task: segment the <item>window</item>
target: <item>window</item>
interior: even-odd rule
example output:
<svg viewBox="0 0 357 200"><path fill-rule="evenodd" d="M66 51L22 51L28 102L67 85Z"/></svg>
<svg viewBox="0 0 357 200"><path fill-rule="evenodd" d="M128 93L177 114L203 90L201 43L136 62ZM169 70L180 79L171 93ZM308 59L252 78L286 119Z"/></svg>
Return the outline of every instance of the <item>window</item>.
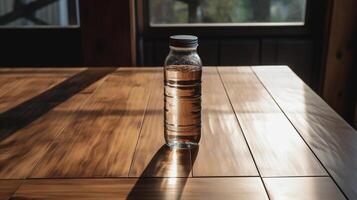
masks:
<svg viewBox="0 0 357 200"><path fill-rule="evenodd" d="M150 26L154 27L167 26L236 26L283 25L304 25L305 21L306 5L306 0L149 0L149 6Z"/></svg>
<svg viewBox="0 0 357 200"><path fill-rule="evenodd" d="M7 27L22 27L45 26L61 26L59 27L68 26L76 26L79 24L78 9L78 0L0 0L0 26Z"/></svg>

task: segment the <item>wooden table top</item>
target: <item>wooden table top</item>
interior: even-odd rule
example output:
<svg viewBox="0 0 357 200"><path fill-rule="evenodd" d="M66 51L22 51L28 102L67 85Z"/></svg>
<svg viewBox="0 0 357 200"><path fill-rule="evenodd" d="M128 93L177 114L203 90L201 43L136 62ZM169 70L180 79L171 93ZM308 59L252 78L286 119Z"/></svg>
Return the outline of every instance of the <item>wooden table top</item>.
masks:
<svg viewBox="0 0 357 200"><path fill-rule="evenodd" d="M163 68L85 68L0 69L0 199L89 199L278 199L357 199L357 132L350 126L286 66L262 66L258 67L205 67L203 71L202 136L199 148L188 150L171 150L165 147L163 133Z"/></svg>

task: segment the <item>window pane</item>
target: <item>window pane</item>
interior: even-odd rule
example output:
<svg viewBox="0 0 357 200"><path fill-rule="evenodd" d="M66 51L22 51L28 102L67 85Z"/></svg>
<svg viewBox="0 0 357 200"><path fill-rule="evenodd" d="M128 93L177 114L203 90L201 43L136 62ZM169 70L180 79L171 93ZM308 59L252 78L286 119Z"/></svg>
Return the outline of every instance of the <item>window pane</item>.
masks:
<svg viewBox="0 0 357 200"><path fill-rule="evenodd" d="M262 25L269 23L273 25L275 24L287 23L299 25L303 25L305 20L306 0L149 0L150 22L151 26L174 25L208 25L210 24L217 25L221 24L226 25L247 25L252 23L256 24L263 23Z"/></svg>
<svg viewBox="0 0 357 200"><path fill-rule="evenodd" d="M78 0L0 0L0 26L10 27L35 26L71 26L79 24L78 9Z"/></svg>

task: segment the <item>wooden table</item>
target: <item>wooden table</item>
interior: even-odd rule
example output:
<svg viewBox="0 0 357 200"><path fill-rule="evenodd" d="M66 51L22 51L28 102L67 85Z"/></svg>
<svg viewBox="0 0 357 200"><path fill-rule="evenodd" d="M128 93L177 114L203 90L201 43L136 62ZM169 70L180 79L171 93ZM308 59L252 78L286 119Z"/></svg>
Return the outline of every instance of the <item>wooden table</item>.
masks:
<svg viewBox="0 0 357 200"><path fill-rule="evenodd" d="M0 69L0 199L54 199L158 199L325 199L357 199L357 133L286 66L262 66L258 67L208 67L203 69L203 94L202 137L199 148L190 150L170 150L164 146L163 129L163 75L161 68L94 68Z"/></svg>

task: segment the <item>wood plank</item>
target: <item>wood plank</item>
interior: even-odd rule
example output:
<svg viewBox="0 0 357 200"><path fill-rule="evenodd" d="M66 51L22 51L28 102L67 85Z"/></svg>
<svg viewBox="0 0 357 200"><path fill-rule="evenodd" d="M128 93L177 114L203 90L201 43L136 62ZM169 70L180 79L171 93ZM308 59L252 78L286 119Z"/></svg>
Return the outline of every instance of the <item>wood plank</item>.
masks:
<svg viewBox="0 0 357 200"><path fill-rule="evenodd" d="M25 78L27 79L16 81L15 80L11 86L9 86L9 90L5 94L1 96L0 108L0 112L3 112L12 108L13 108L21 103L38 95L52 87L65 80L64 78L47 78L43 79L35 78Z"/></svg>
<svg viewBox="0 0 357 200"><path fill-rule="evenodd" d="M18 70L13 69L0 73L0 79L5 79L8 83L3 85L0 89L0 112L3 112L12 108L19 104L40 94L53 87L59 83L72 76L84 70L80 68L71 70L70 71L57 69L58 70L49 69L45 69L42 71L38 69L37 70L31 69L16 69Z"/></svg>
<svg viewBox="0 0 357 200"><path fill-rule="evenodd" d="M7 110L10 106L5 105L8 104L9 100L5 100L11 95L11 92L16 91L17 84L18 85L22 86L20 85L27 80L12 78L14 77L1 77L0 84L1 84L0 89L0 112L3 112ZM9 92L10 94L8 94Z"/></svg>
<svg viewBox="0 0 357 200"><path fill-rule="evenodd" d="M10 98L4 95L10 92L9 96L10 95L14 95L11 92L18 92L17 90L20 89L24 90L29 89L33 90L36 88L29 88L30 84L31 83L24 84L21 82L26 82L29 80L35 80L34 77L41 80L46 79L49 83L39 86L43 86L50 85L54 81L59 82L79 72L84 70L84 68L0 68L0 106L3 108L0 110L4 110L8 109L6 106L2 105L4 101L3 97L4 98ZM35 89L35 93L27 92L33 96L39 93ZM24 98L24 94L20 93L20 97ZM15 100L19 102L18 98L14 98L11 100ZM39 87L38 84L34 86ZM10 101L15 105L14 102Z"/></svg>
<svg viewBox="0 0 357 200"><path fill-rule="evenodd" d="M221 75L229 97L248 143L256 162L258 169L263 177L286 176L298 176L327 175L323 168L311 151L301 138L294 128L278 107L252 71L251 68L245 67L234 68L230 67L218 68Z"/></svg>
<svg viewBox="0 0 357 200"><path fill-rule="evenodd" d="M11 199L169 199L240 199L261 200L268 199L262 183L259 178L251 177L243 178L215 178L211 179L203 178L148 178L136 179L132 178L128 179L80 179L26 180L23 184Z"/></svg>
<svg viewBox="0 0 357 200"><path fill-rule="evenodd" d="M103 78L73 96L68 100L54 108L50 111L31 123L25 128L18 131L0 141L0 178L5 179L20 179L28 177L31 172L37 163L45 154L52 144L57 138L61 131L73 121L75 120L75 116L73 116L73 112L77 110L91 95L101 84L105 78ZM53 91L58 93L65 92L70 92L74 89L70 89L62 91ZM37 105L32 109L41 109ZM79 87L78 82L72 87ZM43 102L42 104L51 103L52 102Z"/></svg>
<svg viewBox="0 0 357 200"><path fill-rule="evenodd" d="M202 95L202 134L198 154L193 167L193 176L258 176L257 170L248 148L233 110L225 91L222 83L216 68L204 68L203 72Z"/></svg>
<svg viewBox="0 0 357 200"><path fill-rule="evenodd" d="M48 112L52 109L77 93L82 91L84 89L115 69L116 68L103 68L99 69L89 69L77 74L54 86L49 88L45 91L38 95L31 98L0 114L0 138L2 139L7 137L17 131L25 127L29 124ZM20 92L17 92L21 97L26 96L21 93L29 94L27 90L26 92L20 90ZM15 98L16 99L8 102L12 103L19 99ZM33 89L29 89L30 92Z"/></svg>
<svg viewBox="0 0 357 200"><path fill-rule="evenodd" d="M72 121L68 127L64 129L56 144L38 164L31 176L37 178L52 177L113 177L128 176L130 166L142 123L144 114L149 97L149 83L153 80L152 69L140 70L136 68L122 68L114 73L110 74L102 85L86 103L79 109L75 113L76 120Z"/></svg>
<svg viewBox="0 0 357 200"><path fill-rule="evenodd" d="M343 200L345 199L343 195L335 184L330 177L306 177L288 178L265 178L263 179L269 195L270 199L275 200L287 200L285 199L294 200L298 200L302 199L309 200L322 200L320 199L329 200Z"/></svg>
<svg viewBox="0 0 357 200"><path fill-rule="evenodd" d="M28 67L24 68L18 67L20 68L1 68L0 71L0 77L12 77L21 78L42 77L58 77L65 78L84 70L88 69L87 68L79 67L81 68L73 67L66 68L64 67L59 68L57 67L48 67L34 68L30 68Z"/></svg>
<svg viewBox="0 0 357 200"><path fill-rule="evenodd" d="M19 84L16 82L22 81L24 80L20 78L16 78L7 76L0 76L0 98L10 91L16 88L16 84Z"/></svg>
<svg viewBox="0 0 357 200"><path fill-rule="evenodd" d="M146 110L145 117L137 146L133 160L129 176L134 177L186 177L191 176L191 161L190 150L186 149L170 149L166 147L164 137L164 114L163 110L164 106L163 85L163 72L161 68L154 72L155 81L151 85L151 93L149 102Z"/></svg>
<svg viewBox="0 0 357 200"><path fill-rule="evenodd" d="M263 67L254 67L254 70L257 74L259 78L274 98L303 138L310 147L333 178L346 194L349 199L357 199L357 173L355 173L357 166L357 132L347 123L315 93L286 66L265 66Z"/></svg>
<svg viewBox="0 0 357 200"><path fill-rule="evenodd" d="M22 182L22 180L0 180L0 200L6 200L10 198L15 192L18 188Z"/></svg>

